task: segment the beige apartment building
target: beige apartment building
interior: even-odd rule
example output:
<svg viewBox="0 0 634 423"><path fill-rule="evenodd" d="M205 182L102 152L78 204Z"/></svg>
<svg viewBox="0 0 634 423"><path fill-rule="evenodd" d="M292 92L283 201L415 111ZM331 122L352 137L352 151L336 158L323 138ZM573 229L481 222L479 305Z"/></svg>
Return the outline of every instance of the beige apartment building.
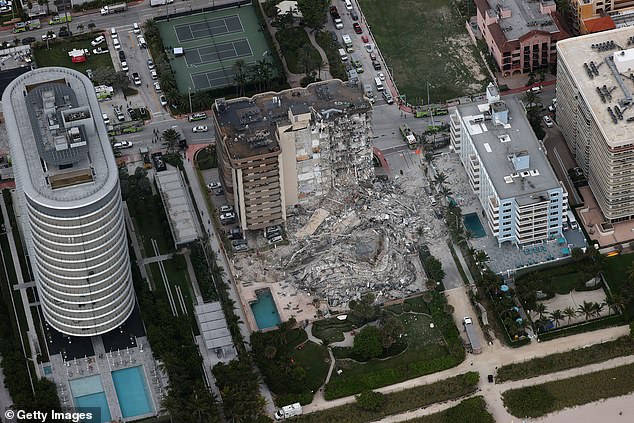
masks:
<svg viewBox="0 0 634 423"><path fill-rule="evenodd" d="M215 102L213 118L218 140L217 149L220 176L229 202L234 204L242 230L255 230L285 222L288 209L300 204L307 204L326 195L332 188L345 179L365 180L373 176L372 159L372 148L369 141L370 106L359 87L333 80L277 93L259 94L253 97L230 100L219 99Z"/></svg>
<svg viewBox="0 0 634 423"><path fill-rule="evenodd" d="M634 117L634 100L632 94L634 90L634 28L623 28L569 39L558 43L557 97L558 101L557 120L568 145L580 167L588 178L590 186L606 222L613 223L632 219L634 215Z"/></svg>

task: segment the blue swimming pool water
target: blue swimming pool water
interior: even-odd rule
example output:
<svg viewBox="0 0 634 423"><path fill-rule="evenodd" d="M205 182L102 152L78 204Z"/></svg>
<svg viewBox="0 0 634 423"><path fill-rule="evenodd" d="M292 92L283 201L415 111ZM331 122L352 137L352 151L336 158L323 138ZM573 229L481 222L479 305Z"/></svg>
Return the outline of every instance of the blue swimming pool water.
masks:
<svg viewBox="0 0 634 423"><path fill-rule="evenodd" d="M481 238L486 236L486 233L481 223L477 213L470 213L463 216L464 225L466 229L470 231L474 239L475 238Z"/></svg>
<svg viewBox="0 0 634 423"><path fill-rule="evenodd" d="M100 409L100 418L94 420L94 422L105 423L111 421L111 416L107 399L103 390L101 379L99 375L95 375L70 381L71 390L73 395L75 406L85 412L94 412L95 408Z"/></svg>
<svg viewBox="0 0 634 423"><path fill-rule="evenodd" d="M122 414L124 418L132 417L147 414L153 412L153 408L149 392L148 392L142 367L139 366L111 372Z"/></svg>
<svg viewBox="0 0 634 423"><path fill-rule="evenodd" d="M258 327L260 330L276 326L281 322L281 320L270 290L267 290L257 295L257 300L251 303L250 305Z"/></svg>

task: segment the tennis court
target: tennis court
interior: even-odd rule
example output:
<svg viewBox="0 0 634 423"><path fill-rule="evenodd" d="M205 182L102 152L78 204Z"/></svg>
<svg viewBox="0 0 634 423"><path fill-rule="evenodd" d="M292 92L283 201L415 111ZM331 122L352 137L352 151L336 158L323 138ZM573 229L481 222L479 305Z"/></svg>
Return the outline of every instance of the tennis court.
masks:
<svg viewBox="0 0 634 423"><path fill-rule="evenodd" d="M272 62L271 49L266 40L252 6L248 5L207 12L194 14L177 18L156 21L164 46L170 50L168 56L180 93L220 88L235 85L234 74L234 65L237 60L243 60L248 67L261 60ZM170 52L174 47L181 47L184 55L176 57Z"/></svg>
<svg viewBox="0 0 634 423"><path fill-rule="evenodd" d="M238 15L234 15L221 18L213 19L206 19L197 22L180 25L174 27L179 42L183 42L203 38L237 32L243 32L244 29Z"/></svg>

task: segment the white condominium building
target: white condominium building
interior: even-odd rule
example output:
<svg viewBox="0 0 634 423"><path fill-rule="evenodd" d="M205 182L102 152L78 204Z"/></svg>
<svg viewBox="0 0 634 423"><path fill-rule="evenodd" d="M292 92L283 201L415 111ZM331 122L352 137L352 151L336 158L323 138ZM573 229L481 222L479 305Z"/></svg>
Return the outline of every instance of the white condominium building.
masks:
<svg viewBox="0 0 634 423"><path fill-rule="evenodd" d="M63 333L76 336L93 336L115 329L129 317L135 304L117 168L92 83L86 76L71 69L50 67L34 70L20 76L10 83L4 92L2 101L15 177L20 225L24 235L44 316L49 325Z"/></svg>
<svg viewBox="0 0 634 423"><path fill-rule="evenodd" d="M557 45L558 57L557 88L557 120L565 139L577 162L587 177L590 186L605 220L610 224L634 218L634 98L634 28L624 28L564 40Z"/></svg>
<svg viewBox="0 0 634 423"><path fill-rule="evenodd" d="M563 219L568 208L566 191L555 175L526 117L524 108L516 98L511 97L506 101L502 101L496 88L491 84L487 89L487 102L461 105L452 113L451 124L452 144L458 153L468 175L472 190L476 193L484 210L488 226L500 245L506 241L518 246L530 244L561 236Z"/></svg>

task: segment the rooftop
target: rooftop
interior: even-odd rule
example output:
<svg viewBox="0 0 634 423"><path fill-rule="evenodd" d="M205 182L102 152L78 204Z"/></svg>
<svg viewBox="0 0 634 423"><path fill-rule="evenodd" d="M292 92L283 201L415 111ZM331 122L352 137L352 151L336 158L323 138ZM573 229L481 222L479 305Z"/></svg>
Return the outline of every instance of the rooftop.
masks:
<svg viewBox="0 0 634 423"><path fill-rule="evenodd" d="M491 106L493 117L489 111L489 103L469 103L457 107L466 129L469 132L481 161L481 165L487 172L500 199L515 197L519 204L530 203L532 199L550 189L560 188L560 185L527 119L522 106L516 98L508 96L504 101L496 101ZM508 123L493 124L499 112L498 123L505 120L505 111L508 111Z"/></svg>
<svg viewBox="0 0 634 423"><path fill-rule="evenodd" d="M564 40L557 43L558 59L567 69L608 144L613 148L634 143L634 111L632 107L634 87L634 28L622 28L609 31L596 33Z"/></svg>
<svg viewBox="0 0 634 423"><path fill-rule="evenodd" d="M155 173L155 180L160 191L163 203L166 210L174 240L176 245L180 245L188 243L198 239L199 235L198 230L198 223L185 185L179 170L172 169Z"/></svg>
<svg viewBox="0 0 634 423"><path fill-rule="evenodd" d="M358 87L345 84L338 80L331 80L323 82L312 84L305 88L294 88L278 93L266 93L257 95L249 99L245 98L226 101L222 99L216 100L214 111L215 116L223 136L232 141L227 143L227 147L233 159L240 159L279 151L279 145L276 138L275 133L278 124L286 124L290 123L291 116L314 111L321 114L336 113L351 113L368 110L369 104L364 100L362 90Z"/></svg>
<svg viewBox="0 0 634 423"><path fill-rule="evenodd" d="M548 0L542 2L538 1L516 0L487 0L490 8L487 14L501 14L502 9L511 16L499 19L499 25L507 40L516 40L531 31L536 30L543 31L548 33L559 32L558 27L549 13L542 13L542 6L554 8L554 1Z"/></svg>
<svg viewBox="0 0 634 423"><path fill-rule="evenodd" d="M41 204L61 209L81 207L95 203L118 184L118 174L105 126L91 81L81 73L65 68L49 67L31 71L17 77L6 89L2 98L3 109L16 178L30 199Z"/></svg>
<svg viewBox="0 0 634 423"><path fill-rule="evenodd" d="M195 307L196 317L199 323L206 348L209 350L220 349L233 349L233 343L229 329L220 304L219 302L213 302L196 305Z"/></svg>

